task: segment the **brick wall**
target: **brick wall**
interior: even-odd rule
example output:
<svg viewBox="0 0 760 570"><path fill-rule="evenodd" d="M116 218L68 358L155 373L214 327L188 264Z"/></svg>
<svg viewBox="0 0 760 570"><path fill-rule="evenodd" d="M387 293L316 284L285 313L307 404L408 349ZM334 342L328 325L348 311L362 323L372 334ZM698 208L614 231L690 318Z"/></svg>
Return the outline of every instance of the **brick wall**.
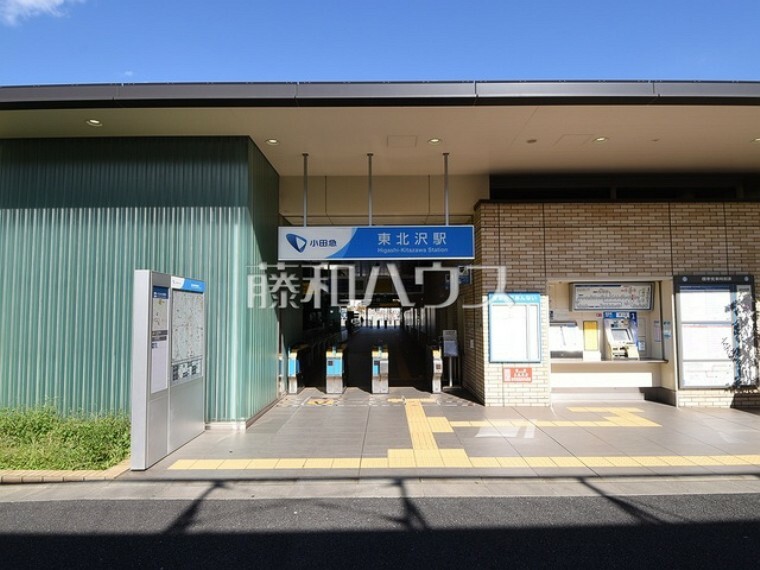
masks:
<svg viewBox="0 0 760 570"><path fill-rule="evenodd" d="M485 405L549 405L550 399L547 279L647 278L685 273L704 274L748 273L760 278L760 203L623 203L501 204L494 202L480 202L475 211L476 265L503 265L507 270L507 289L513 291L533 291L542 293L542 363L533 367L533 382L529 384L503 383L503 370L507 365L490 363L487 349L488 309L465 311L465 326L474 340L475 349L466 351L464 361L466 385ZM760 404L760 391L735 393L728 390L679 390L677 405L743 406ZM466 303L481 302L496 285L496 272L475 272L474 283L463 291Z"/></svg>

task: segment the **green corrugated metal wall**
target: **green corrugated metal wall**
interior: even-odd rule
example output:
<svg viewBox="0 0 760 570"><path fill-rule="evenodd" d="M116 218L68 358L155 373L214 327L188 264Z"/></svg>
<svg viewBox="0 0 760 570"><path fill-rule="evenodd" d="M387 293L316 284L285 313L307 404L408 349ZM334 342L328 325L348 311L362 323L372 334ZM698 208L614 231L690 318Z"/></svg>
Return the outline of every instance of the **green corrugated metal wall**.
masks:
<svg viewBox="0 0 760 570"><path fill-rule="evenodd" d="M276 398L277 323L274 309L246 309L247 266L273 260L276 232L278 180L275 172L248 138L97 139L0 141L0 406L33 405L51 401L64 411L98 411L129 409L132 279L133 269L142 268L203 279L208 285L208 342L207 420L244 420Z"/></svg>

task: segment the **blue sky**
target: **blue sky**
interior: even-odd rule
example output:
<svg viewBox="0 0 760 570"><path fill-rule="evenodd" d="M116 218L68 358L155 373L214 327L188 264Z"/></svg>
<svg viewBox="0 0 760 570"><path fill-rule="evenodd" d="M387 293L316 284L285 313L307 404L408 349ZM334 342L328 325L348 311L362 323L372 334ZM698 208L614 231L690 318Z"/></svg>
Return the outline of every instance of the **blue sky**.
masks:
<svg viewBox="0 0 760 570"><path fill-rule="evenodd" d="M588 80L642 79L707 80L760 80L760 0L532 0L470 1L420 0L363 2L359 0L270 1L124 0L0 0L0 85L83 83L269 81Z"/></svg>

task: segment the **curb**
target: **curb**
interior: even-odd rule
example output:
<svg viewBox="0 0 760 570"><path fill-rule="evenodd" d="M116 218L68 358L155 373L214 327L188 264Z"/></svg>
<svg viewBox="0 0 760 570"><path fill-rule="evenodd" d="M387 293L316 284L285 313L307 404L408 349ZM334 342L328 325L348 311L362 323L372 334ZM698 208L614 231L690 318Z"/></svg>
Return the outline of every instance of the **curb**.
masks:
<svg viewBox="0 0 760 570"><path fill-rule="evenodd" d="M130 460L128 459L106 470L0 470L0 484L48 483L76 482L113 480L125 472L130 469Z"/></svg>

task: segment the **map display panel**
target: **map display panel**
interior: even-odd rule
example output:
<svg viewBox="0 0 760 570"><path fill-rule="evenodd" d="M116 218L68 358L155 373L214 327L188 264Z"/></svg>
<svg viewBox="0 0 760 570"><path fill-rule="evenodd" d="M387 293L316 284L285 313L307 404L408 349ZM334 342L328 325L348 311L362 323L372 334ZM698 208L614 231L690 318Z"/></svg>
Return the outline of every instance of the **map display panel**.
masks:
<svg viewBox="0 0 760 570"><path fill-rule="evenodd" d="M203 375L203 359L205 352L205 336L204 295L197 293L174 290L172 297L172 383L188 381Z"/></svg>
<svg viewBox="0 0 760 570"><path fill-rule="evenodd" d="M653 300L654 284L650 282L630 282L626 283L572 283L572 309L576 311L651 310L653 306Z"/></svg>

